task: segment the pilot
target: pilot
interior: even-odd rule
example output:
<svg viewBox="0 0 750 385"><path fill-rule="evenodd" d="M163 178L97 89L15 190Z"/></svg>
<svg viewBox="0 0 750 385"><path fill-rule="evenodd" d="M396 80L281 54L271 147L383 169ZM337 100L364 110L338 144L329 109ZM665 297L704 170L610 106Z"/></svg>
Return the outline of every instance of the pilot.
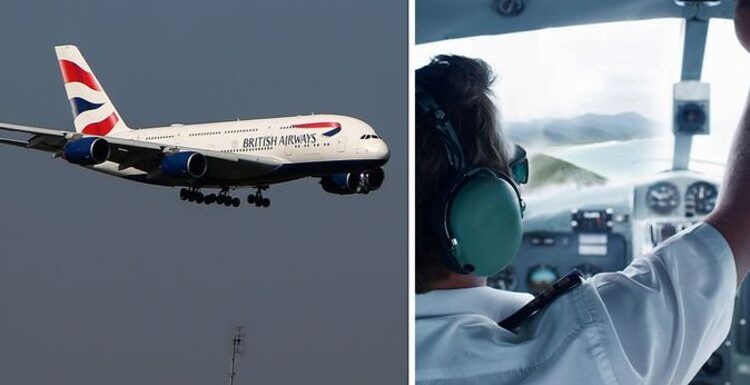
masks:
<svg viewBox="0 0 750 385"><path fill-rule="evenodd" d="M521 219L525 207L517 186L520 178L514 167L518 160L500 131L490 91L494 75L485 62L464 57L440 55L416 72L416 321L415 325L416 375L417 384L587 384L650 385L687 384L729 334L736 289L750 268L750 176L750 114L747 109L740 123L727 164L725 179L717 207L704 221L677 234L647 255L635 259L623 271L597 274L585 280L573 272L536 297L529 294L488 288L486 278L511 263L522 238ZM750 0L741 0L735 22L742 45L750 48L750 19L740 17Z"/></svg>

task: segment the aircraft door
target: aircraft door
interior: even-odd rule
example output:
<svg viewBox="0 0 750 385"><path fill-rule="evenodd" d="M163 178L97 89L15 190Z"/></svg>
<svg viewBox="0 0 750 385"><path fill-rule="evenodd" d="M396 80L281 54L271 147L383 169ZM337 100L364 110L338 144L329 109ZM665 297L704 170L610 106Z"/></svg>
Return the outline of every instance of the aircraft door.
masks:
<svg viewBox="0 0 750 385"><path fill-rule="evenodd" d="M337 151L340 153L342 153L346 151L346 137L344 136L342 136L338 138L337 143Z"/></svg>

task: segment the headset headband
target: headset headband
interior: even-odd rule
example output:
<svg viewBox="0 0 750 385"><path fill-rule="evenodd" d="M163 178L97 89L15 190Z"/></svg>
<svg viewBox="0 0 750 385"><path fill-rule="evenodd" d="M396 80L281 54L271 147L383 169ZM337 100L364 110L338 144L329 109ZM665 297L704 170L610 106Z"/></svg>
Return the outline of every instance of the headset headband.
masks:
<svg viewBox="0 0 750 385"><path fill-rule="evenodd" d="M446 151L447 159L450 165L459 173L463 172L467 166L462 147L457 135L445 112L426 89L417 83L416 90L416 101L423 113L429 118L434 119L433 125L443 138L442 142Z"/></svg>

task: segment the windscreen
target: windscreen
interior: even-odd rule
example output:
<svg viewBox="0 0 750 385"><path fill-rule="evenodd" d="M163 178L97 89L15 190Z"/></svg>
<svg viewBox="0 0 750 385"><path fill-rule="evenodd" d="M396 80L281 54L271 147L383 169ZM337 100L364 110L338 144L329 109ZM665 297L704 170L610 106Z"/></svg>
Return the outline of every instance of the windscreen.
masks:
<svg viewBox="0 0 750 385"><path fill-rule="evenodd" d="M532 171L526 194L550 187L582 188L632 179L671 168L673 144L672 131L672 85L681 79L683 19L656 19L567 27L500 35L451 40L417 46L414 60L419 67L437 54L456 54L483 59L493 67L497 76L493 91L500 114L504 135L529 149ZM732 20L716 19L710 23L702 81L711 82L711 136L695 138L690 169L717 175L721 174L731 138L743 108L750 82L750 57L735 39Z"/></svg>

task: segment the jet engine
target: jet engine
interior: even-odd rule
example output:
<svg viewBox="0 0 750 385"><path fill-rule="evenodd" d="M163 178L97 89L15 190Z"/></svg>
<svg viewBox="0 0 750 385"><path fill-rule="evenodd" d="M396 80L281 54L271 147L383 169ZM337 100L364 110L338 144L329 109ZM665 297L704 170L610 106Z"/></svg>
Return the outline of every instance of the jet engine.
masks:
<svg viewBox="0 0 750 385"><path fill-rule="evenodd" d="M108 160L110 155L110 145L105 139L98 137L87 137L68 142L63 148L63 156L68 162L80 165L89 166L99 164Z"/></svg>
<svg viewBox="0 0 750 385"><path fill-rule="evenodd" d="M203 177L207 170L207 159L201 154L196 152L188 151L186 152L178 152L174 154L167 155L161 160L160 169L164 174L175 177L182 177L196 179Z"/></svg>
<svg viewBox="0 0 750 385"><path fill-rule="evenodd" d="M384 172L380 167L376 169L345 173L338 173L322 177L320 183L323 189L328 192L341 195L358 194L366 194L381 187L385 177Z"/></svg>

